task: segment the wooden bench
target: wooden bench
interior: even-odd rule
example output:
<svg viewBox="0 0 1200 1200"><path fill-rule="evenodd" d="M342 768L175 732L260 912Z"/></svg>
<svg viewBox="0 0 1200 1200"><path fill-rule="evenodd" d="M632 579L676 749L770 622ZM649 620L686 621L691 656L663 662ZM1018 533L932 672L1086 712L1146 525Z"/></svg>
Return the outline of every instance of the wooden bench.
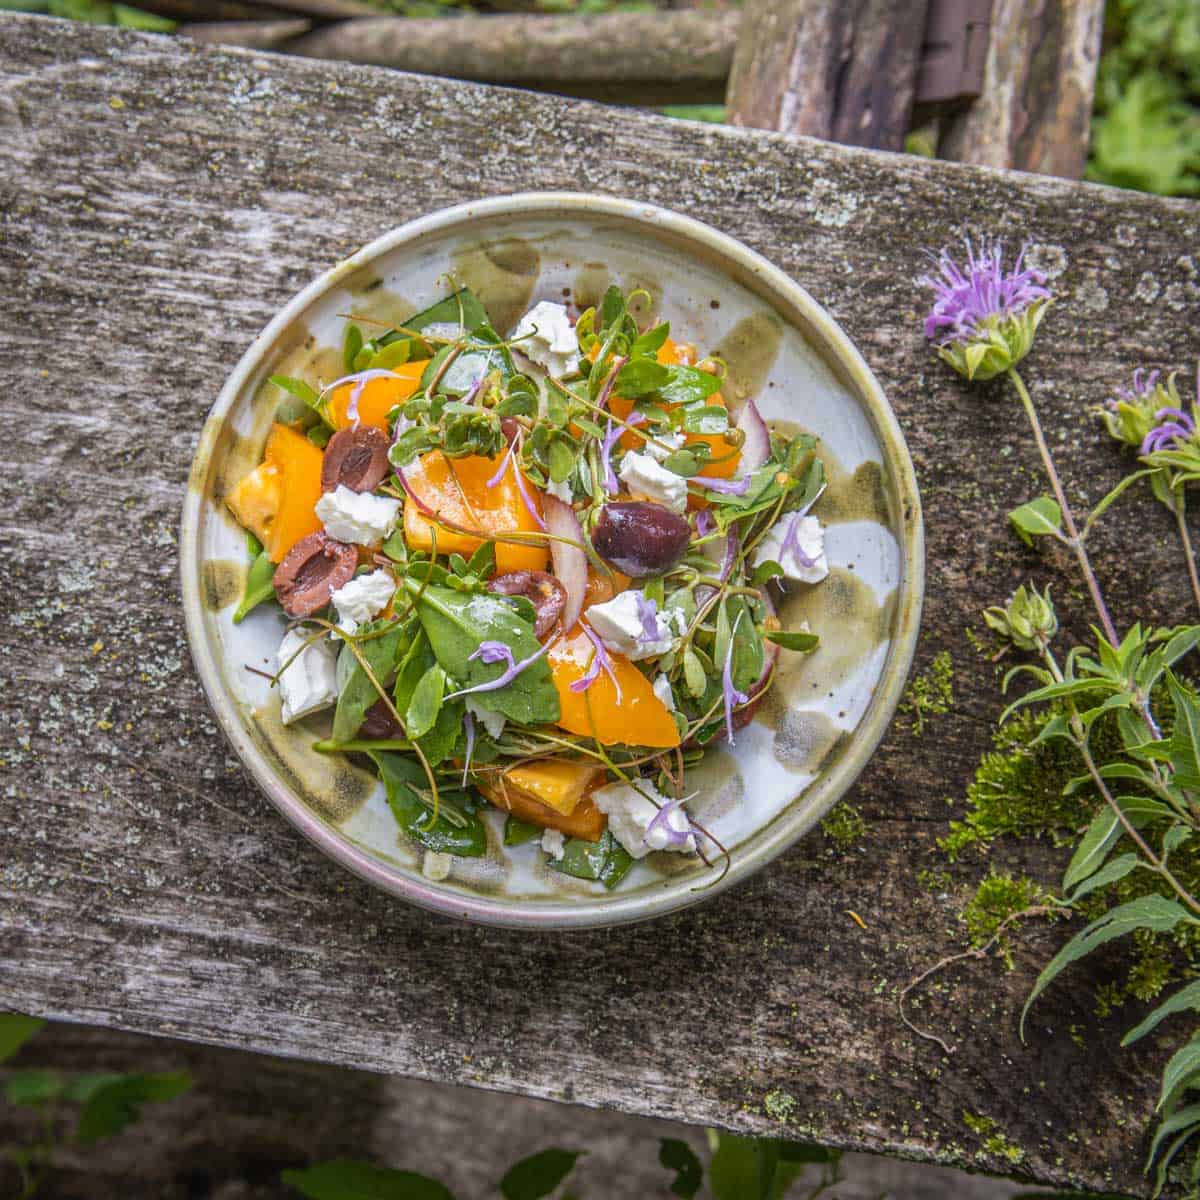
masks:
<svg viewBox="0 0 1200 1200"><path fill-rule="evenodd" d="M1029 243L1058 295L1029 367L1053 442L1063 449L1070 495L1098 499L1125 466L1088 413L1137 367L1194 363L1200 280L1196 206L1048 178L989 171L765 133L672 121L556 98L17 16L0 17L0 278L5 294L0 366L7 387L0 487L4 786L0 791L0 1009L767 1134L776 1134L1106 1190L1147 1191L1139 1172L1166 1038L1119 1049L1120 1025L1097 1022L1091 1001L1101 962L1075 969L1037 1005L1023 1046L1014 1020L1037 968L1067 936L1065 926L1032 928L1016 942L1016 970L978 961L941 975L915 998L914 1014L958 1047L948 1056L901 1025L895 999L907 980L962 944L961 902L988 866L981 857L949 864L934 846L960 802L1001 705L993 669L964 639L980 612L1040 567L1011 536L1001 514L1041 489L1035 449L1001 390L969 390L931 355L921 336L923 250L982 230ZM904 426L925 494L929 594L918 671L942 650L952 655L955 705L917 735L901 716L852 795L867 829L845 848L815 833L738 891L676 917L616 932L542 936L453 925L376 893L318 855L268 807L221 740L189 663L178 593L175 541L185 480L202 421L227 372L278 307L323 268L400 221L469 197L537 188L591 189L644 198L702 217L759 250L797 278L843 323L881 379ZM1119 614L1186 611L1187 581L1161 567L1175 534L1155 503L1135 495L1098 533L1096 555ZM1053 882L1063 864L1050 846L998 842L990 862ZM1011 1155L971 1130L963 1112L993 1120ZM1065 617L1086 619L1080 597L1061 597ZM950 883L930 891L925 870L946 871Z"/></svg>

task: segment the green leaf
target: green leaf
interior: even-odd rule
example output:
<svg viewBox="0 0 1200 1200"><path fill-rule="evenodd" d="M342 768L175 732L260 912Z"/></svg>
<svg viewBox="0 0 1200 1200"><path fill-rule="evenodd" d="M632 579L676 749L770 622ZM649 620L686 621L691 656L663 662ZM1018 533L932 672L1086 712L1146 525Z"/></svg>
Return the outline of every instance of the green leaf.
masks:
<svg viewBox="0 0 1200 1200"><path fill-rule="evenodd" d="M502 663L487 664L471 657L486 640L502 642L512 650L516 663L533 658L542 649L529 622L521 619L510 604L490 594L464 594L432 584L422 591L420 583L406 577L405 585L416 600L418 615L439 665L463 689L500 678L506 666ZM560 703L545 656L533 660L515 679L500 689L472 693L473 702L523 724L548 724L559 720Z"/></svg>
<svg viewBox="0 0 1200 1200"><path fill-rule="evenodd" d="M1100 869L1082 882L1070 898L1070 903L1074 904L1088 894L1122 879L1140 865L1141 861L1137 853L1129 852L1111 860Z"/></svg>
<svg viewBox="0 0 1200 1200"><path fill-rule="evenodd" d="M841 1160L842 1152L835 1148L827 1147L812 1143L780 1140L780 1160L783 1162L827 1164L836 1164Z"/></svg>
<svg viewBox="0 0 1200 1200"><path fill-rule="evenodd" d="M1168 932L1182 921L1197 923L1180 904L1156 894L1152 894L1129 901L1105 913L1069 940L1039 975L1023 1009L1020 1026L1022 1036L1027 1013L1037 998L1065 967L1089 954L1100 946L1139 929L1148 929L1155 932Z"/></svg>
<svg viewBox="0 0 1200 1200"><path fill-rule="evenodd" d="M396 341L381 347L373 356L369 365L369 369L376 370L393 370L409 361L413 345L412 339Z"/></svg>
<svg viewBox="0 0 1200 1200"><path fill-rule="evenodd" d="M710 1165L710 1186L715 1200L769 1200L779 1161L779 1145L774 1139L744 1137L721 1132Z"/></svg>
<svg viewBox="0 0 1200 1200"><path fill-rule="evenodd" d="M575 878L600 882L609 890L614 889L632 866L634 860L607 829L599 840L593 843L580 838L571 838L566 841L563 856L558 859L551 859L548 864L552 869Z"/></svg>
<svg viewBox="0 0 1200 1200"><path fill-rule="evenodd" d="M703 1170L698 1157L689 1144L679 1139L665 1138L660 1140L659 1164L676 1172L675 1178L670 1187L671 1194L690 1200L695 1196L702 1184Z"/></svg>
<svg viewBox="0 0 1200 1200"><path fill-rule="evenodd" d="M487 851L487 835L485 826L476 811L468 812L460 801L470 802L465 792L441 790L442 810L434 821L431 805L422 797L428 783L423 770L414 758L392 752L370 751L369 755L379 771L392 812L401 828L411 838L429 850L467 857L482 857ZM456 818L451 820L451 808Z"/></svg>
<svg viewBox="0 0 1200 1200"><path fill-rule="evenodd" d="M355 361L364 344L364 339L361 329L355 324L347 322L343 334L343 363L345 373L349 374L355 370Z"/></svg>
<svg viewBox="0 0 1200 1200"><path fill-rule="evenodd" d="M1116 813L1106 804L1096 814L1080 842L1064 874L1063 889L1069 890L1097 870L1124 831ZM1171 816L1170 808L1159 802L1145 797L1123 796L1115 799L1134 828L1140 828L1151 819Z"/></svg>
<svg viewBox="0 0 1200 1200"><path fill-rule="evenodd" d="M274 375L269 378L269 382L279 387L291 395L302 401L305 406L320 417L325 423L329 424L325 410L326 406L319 393L309 384L301 379L283 376Z"/></svg>
<svg viewBox="0 0 1200 1200"><path fill-rule="evenodd" d="M670 368L650 358L641 358L628 362L620 368L616 376L615 393L626 399L634 399L658 391L665 386L670 378Z"/></svg>
<svg viewBox="0 0 1200 1200"><path fill-rule="evenodd" d="M0 1013L0 1064L14 1056L21 1047L45 1026L45 1020L16 1013Z"/></svg>
<svg viewBox="0 0 1200 1200"><path fill-rule="evenodd" d="M1174 783L1178 788L1195 791L1200 789L1200 706L1193 695L1181 686L1173 674L1168 671L1166 676L1175 715L1175 723L1170 744L1171 762L1174 769Z"/></svg>
<svg viewBox="0 0 1200 1200"><path fill-rule="evenodd" d="M353 650L350 643L343 644L339 657L338 677L347 679L340 689L333 722L332 735L334 741L347 741L353 738L364 721L367 711L380 698L380 694L354 652L356 648L382 689L387 690L405 634L403 626L398 622L381 619L359 625ZM373 633L381 629L388 630L378 636L364 639L363 635Z"/></svg>
<svg viewBox="0 0 1200 1200"><path fill-rule="evenodd" d="M659 394L664 403L685 405L705 402L720 389L721 379L716 375L683 365L674 365L666 368L668 377L665 383L659 386Z"/></svg>
<svg viewBox="0 0 1200 1200"><path fill-rule="evenodd" d="M630 353L630 358L636 358L656 355L658 350L663 346L669 336L670 326L668 322L663 322L638 337L634 343Z"/></svg>
<svg viewBox="0 0 1200 1200"><path fill-rule="evenodd" d="M1182 1084L1200 1072L1200 1034L1175 1052L1164 1070L1159 1102L1157 1107L1162 1108L1170 1095Z"/></svg>
<svg viewBox="0 0 1200 1200"><path fill-rule="evenodd" d="M684 412L682 427L685 432L706 435L716 435L726 432L729 427L728 412L723 406L690 406Z"/></svg>
<svg viewBox="0 0 1200 1200"><path fill-rule="evenodd" d="M1123 478L1096 506L1087 517L1084 529L1085 533L1124 491L1137 481L1142 478L1153 473L1153 469L1141 469Z"/></svg>
<svg viewBox="0 0 1200 1200"><path fill-rule="evenodd" d="M505 1200L540 1200L554 1192L573 1169L582 1153L551 1148L521 1160L508 1170L501 1181L500 1188Z"/></svg>
<svg viewBox="0 0 1200 1200"><path fill-rule="evenodd" d="M810 632L798 631L775 630L765 632L764 636L767 641L792 651L805 652L815 649L819 643L819 636Z"/></svg>
<svg viewBox="0 0 1200 1200"><path fill-rule="evenodd" d="M764 560L754 570L750 577L751 586L759 587L773 578L782 577L785 573L781 565L773 560Z"/></svg>
<svg viewBox="0 0 1200 1200"><path fill-rule="evenodd" d="M453 1194L440 1182L418 1173L390 1169L363 1162L340 1159L301 1169L287 1169L280 1174L282 1182L295 1188L311 1200L454 1200Z"/></svg>
<svg viewBox="0 0 1200 1200"><path fill-rule="evenodd" d="M445 672L438 666L434 666L423 675L414 690L406 715L406 731L411 739L420 739L433 728L442 705L446 682Z"/></svg>
<svg viewBox="0 0 1200 1200"><path fill-rule="evenodd" d="M541 836L543 831L541 826L518 819L510 814L505 821L503 836L503 845L508 846L515 846L524 844Z"/></svg>
<svg viewBox="0 0 1200 1200"><path fill-rule="evenodd" d="M419 331L436 324L459 324L464 332L471 333L490 322L487 311L471 290L465 287L410 318L403 323L405 329Z"/></svg>
<svg viewBox="0 0 1200 1200"><path fill-rule="evenodd" d="M1147 1171L1155 1160L1162 1145L1167 1138L1183 1129L1191 1127L1190 1133L1195 1133L1200 1124L1200 1103L1178 1110L1159 1124L1147 1156ZM1165 1168L1186 1139L1181 1139L1179 1143L1161 1165Z"/></svg>
<svg viewBox="0 0 1200 1200"><path fill-rule="evenodd" d="M1165 1018L1179 1012L1190 1010L1200 1011L1200 980L1196 980L1180 988L1167 1000L1159 1005L1136 1026L1126 1034L1120 1045L1126 1046L1136 1042L1156 1028Z"/></svg>
<svg viewBox="0 0 1200 1200"><path fill-rule="evenodd" d="M1042 496L1008 513L1009 519L1018 535L1028 545L1032 545L1032 538L1036 536L1046 536L1060 533L1062 528L1062 515L1058 505L1050 496Z"/></svg>
<svg viewBox="0 0 1200 1200"><path fill-rule="evenodd" d="M134 1074L115 1078L103 1083L92 1092L81 1111L75 1135L78 1143L88 1145L116 1134L138 1119L142 1104L169 1101L187 1092L192 1086L192 1078L186 1071L160 1074Z"/></svg>
<svg viewBox="0 0 1200 1200"><path fill-rule="evenodd" d="M256 558L249 569L242 599L232 618L234 624L240 624L247 614L260 604L276 597L273 582L276 565L265 551L261 551Z"/></svg>
<svg viewBox="0 0 1200 1200"><path fill-rule="evenodd" d="M57 1073L42 1069L32 1069L10 1073L5 1084L5 1096L10 1103L18 1106L35 1107L56 1099L61 1095L63 1088L61 1077Z"/></svg>

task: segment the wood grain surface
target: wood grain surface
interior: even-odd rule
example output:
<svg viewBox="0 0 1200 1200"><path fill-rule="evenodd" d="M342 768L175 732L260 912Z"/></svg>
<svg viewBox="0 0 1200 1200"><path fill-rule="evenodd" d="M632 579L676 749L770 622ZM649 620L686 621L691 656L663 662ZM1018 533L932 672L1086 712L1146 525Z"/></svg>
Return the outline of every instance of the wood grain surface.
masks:
<svg viewBox="0 0 1200 1200"><path fill-rule="evenodd" d="M0 365L4 386L0 526L5 585L0 595L0 1007L311 1060L1026 1175L1138 1192L1154 1084L1174 1031L1121 1052L1118 1025L1094 1018L1091 988L1114 959L1069 972L1035 1009L1024 1046L1014 1026L1034 972L1068 931L1039 927L1021 938L1011 974L994 960L947 973L922 992L914 1011L958 1048L947 1056L900 1025L895 995L913 975L962 945L961 903L983 860L947 867L937 848L1001 707L992 670L964 640L980 609L1044 566L1008 534L1001 513L1041 490L1033 447L1002 388L967 389L929 354L921 338L923 248L986 230L1030 246L1058 296L1028 367L1073 499L1099 498L1122 467L1088 413L1137 365L1192 365L1200 294L1198 207L1084 185L648 117L579 102L23 17L0 17ZM788 269L845 325L882 381L905 429L923 488L928 528L928 602L918 669L943 649L954 657L955 708L917 735L901 717L853 793L868 832L845 850L814 834L733 894L655 924L609 932L539 935L472 928L432 917L373 891L317 855L267 806L221 741L189 663L178 594L177 526L188 467L204 417L227 372L278 307L318 272L391 226L457 200L535 188L587 189L641 197L705 218ZM1169 566L1174 535L1165 512L1140 497L1119 509L1097 538L1098 564L1122 617L1139 605L1172 620L1187 611L1186 581ZM1053 881L1063 864L1049 845L997 845L992 861ZM963 1112L992 1118L1013 1154L987 1152ZM949 869L951 886L932 892L916 880L923 868ZM1061 594L1066 616L1084 619L1081 596Z"/></svg>

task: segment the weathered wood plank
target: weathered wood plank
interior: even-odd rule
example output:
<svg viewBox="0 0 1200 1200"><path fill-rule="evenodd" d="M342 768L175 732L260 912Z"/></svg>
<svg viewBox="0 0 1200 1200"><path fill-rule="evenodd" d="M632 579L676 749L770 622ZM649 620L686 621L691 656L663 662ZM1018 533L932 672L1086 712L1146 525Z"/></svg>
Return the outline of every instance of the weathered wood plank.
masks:
<svg viewBox="0 0 1200 1200"><path fill-rule="evenodd" d="M727 92L729 119L733 124L827 139L850 145L897 150L902 148L912 107L926 14L925 0L823 0L747 0Z"/></svg>
<svg viewBox="0 0 1200 1200"><path fill-rule="evenodd" d="M1073 496L1100 497L1122 468L1087 414L1134 365L1184 366L1194 360L1200 281L1197 206L1045 178L1007 175L741 130L708 127L516 92L17 17L0 19L0 268L4 438L0 479L0 673L4 787L0 789L0 1006L274 1053L1000 1170L1014 1163L984 1151L962 1112L987 1114L1020 1151L1019 1169L1038 1179L1136 1191L1163 1039L1119 1050L1119 1026L1096 1021L1090 995L1102 964L1076 971L1039 1003L1024 1047L1014 1023L1035 968L1063 938L1062 929L1031 930L1011 975L992 962L955 971L926 992L917 1011L962 1046L948 1059L898 1024L894 995L906 980L960 943L962 888L983 873L979 860L948 867L953 883L935 894L916 882L921 868L946 866L935 848L1000 710L994 678L962 639L978 610L1039 569L1037 555L1014 544L999 514L1039 489L1035 452L1000 389L969 391L927 353L920 335L922 248L983 228L1031 245L1059 295L1029 367ZM537 187L583 188L642 197L703 216L790 270L843 323L883 381L907 433L927 503L929 590L921 664L944 648L955 660L957 705L917 737L902 718L853 793L869 830L846 852L815 835L730 896L643 928L553 936L475 929L436 919L374 892L319 857L271 811L224 748L189 665L177 593L175 535L188 466L204 414L226 373L279 305L321 269L394 224L459 199ZM1186 611L1187 582L1162 566L1175 534L1153 501L1136 500L1100 532L1095 549L1118 613ZM1052 880L1060 866L1049 847L998 846L993 860Z"/></svg>
<svg viewBox="0 0 1200 1200"><path fill-rule="evenodd" d="M1089 145L1090 121L1103 26L1104 0L993 0L989 46L983 92L970 106L950 119L938 146L941 157L988 166L1005 167L1077 179L1082 177Z"/></svg>
<svg viewBox="0 0 1200 1200"><path fill-rule="evenodd" d="M513 1162L551 1146L586 1150L572 1177L571 1192L581 1196L667 1200L673 1173L658 1164L659 1138L687 1140L703 1161L708 1156L703 1131L679 1124L439 1084L77 1026L49 1026L10 1067L0 1067L0 1087L17 1069L44 1069L65 1073L189 1071L194 1083L189 1094L167 1105L147 1107L136 1125L98 1147L63 1146L55 1155L55 1170L40 1195L65 1200L296 1200L297 1191L278 1182L280 1170L344 1156L426 1173L443 1182L462 1200L496 1196L498 1180ZM847 1155L836 1200L880 1200L881 1195L928 1200L1008 1200L1019 1185L867 1155ZM41 1134L41 1113L0 1104L0 1138L5 1144L34 1139ZM811 1166L808 1179L794 1186L797 1197L813 1186L820 1170ZM0 1162L0 1194L17 1195L16 1189L6 1191L5 1163Z"/></svg>

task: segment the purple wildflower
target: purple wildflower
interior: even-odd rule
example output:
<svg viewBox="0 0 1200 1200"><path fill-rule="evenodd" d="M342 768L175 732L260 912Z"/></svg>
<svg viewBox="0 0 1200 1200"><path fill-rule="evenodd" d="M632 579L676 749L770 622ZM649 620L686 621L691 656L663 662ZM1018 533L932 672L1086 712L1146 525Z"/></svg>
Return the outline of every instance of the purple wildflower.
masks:
<svg viewBox="0 0 1200 1200"><path fill-rule="evenodd" d="M1110 407L1115 408L1118 400L1128 403L1135 403L1149 399L1155 393L1161 373L1158 369L1148 372L1139 367L1134 373L1131 388L1116 388L1116 399L1108 401Z"/></svg>
<svg viewBox="0 0 1200 1200"><path fill-rule="evenodd" d="M1175 448L1181 443L1189 440L1196 434L1196 423L1194 417L1179 408L1165 407L1155 413L1156 426L1147 433L1141 445L1140 453L1144 455Z"/></svg>
<svg viewBox="0 0 1200 1200"><path fill-rule="evenodd" d="M497 640L484 640L476 650L468 657L468 661L482 660L487 666L502 662L507 664L503 672L495 679L450 693L443 699L450 700L469 694L499 690L513 681L527 668L544 655L548 650L550 642L543 644L538 651L517 663L512 649L506 644Z"/></svg>
<svg viewBox="0 0 1200 1200"><path fill-rule="evenodd" d="M499 485L507 469L513 454L513 450L516 443L516 439L509 445L501 460L500 466L492 477L487 480L485 486L490 489Z"/></svg>
<svg viewBox="0 0 1200 1200"><path fill-rule="evenodd" d="M709 509L702 509L697 513L696 520L696 532L699 537L705 537L715 529L716 525L715 518Z"/></svg>
<svg viewBox="0 0 1200 1200"><path fill-rule="evenodd" d="M743 614L739 612L731 632L722 675L722 686L727 734L727 741L731 747L735 744L732 716L735 705L745 705L749 699L747 694L736 689L732 677L732 666L736 632Z"/></svg>
<svg viewBox="0 0 1200 1200"><path fill-rule="evenodd" d="M691 796L676 798L661 806L656 814L646 827L642 840L649 845L651 832L661 828L666 838L664 849L676 849L682 846L690 850L697 844L699 832L688 818L686 829L678 830L669 820L671 814L699 793L693 793Z"/></svg>
<svg viewBox="0 0 1200 1200"><path fill-rule="evenodd" d="M527 490L520 466L516 464L513 471L519 494L524 506L542 531L546 531L548 528ZM499 485L520 443L519 436L510 443L495 474L484 484L489 489Z"/></svg>
<svg viewBox="0 0 1200 1200"><path fill-rule="evenodd" d="M615 495L619 490L619 483L611 464L611 451L624 431L645 422L646 418L642 413L632 413L624 423L619 422L614 424L610 417L607 424L605 436L601 445L601 462L604 474L604 485L607 492Z"/></svg>
<svg viewBox="0 0 1200 1200"><path fill-rule="evenodd" d="M602 670L607 674L614 687L618 704L622 702L622 692L606 648L601 639L584 623L582 628L585 635L593 645L594 651L591 662L585 675L568 686L573 692L582 693L594 683Z"/></svg>
<svg viewBox="0 0 1200 1200"><path fill-rule="evenodd" d="M1003 247L1000 241L984 242L977 248L966 240L967 261L965 271L945 248L934 260L939 274L923 276L919 282L934 289L935 301L925 323L925 337L941 346L970 340L979 330L979 326L990 318L1007 318L1019 316L1036 301L1050 299L1050 292L1044 287L1045 277L1040 271L1024 265L1024 248L1018 255L1011 271L1006 272L1003 265Z"/></svg>
<svg viewBox="0 0 1200 1200"><path fill-rule="evenodd" d="M643 641L652 642L661 641L666 636L660 626L657 614L657 604L655 600L648 598L641 592L636 592L635 595L639 619L641 623Z"/></svg>

